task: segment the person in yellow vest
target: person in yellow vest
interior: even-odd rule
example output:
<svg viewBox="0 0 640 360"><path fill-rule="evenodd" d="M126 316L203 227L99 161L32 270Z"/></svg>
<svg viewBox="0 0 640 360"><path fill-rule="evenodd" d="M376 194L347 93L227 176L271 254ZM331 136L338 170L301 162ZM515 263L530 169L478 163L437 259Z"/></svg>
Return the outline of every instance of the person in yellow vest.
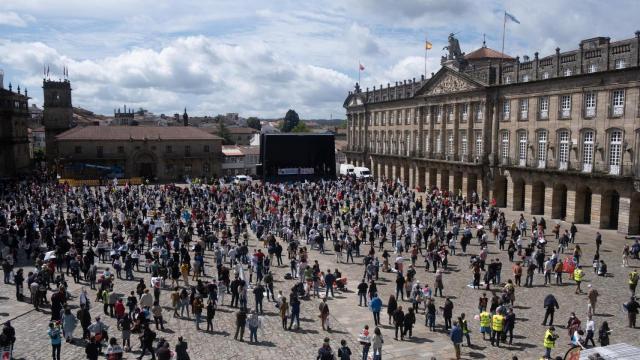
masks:
<svg viewBox="0 0 640 360"><path fill-rule="evenodd" d="M555 332L555 328L556 327L552 326L546 330L543 341L543 346L545 349L545 353L544 358L547 359L551 359L551 351L555 346L555 342L558 338L559 337Z"/></svg>
<svg viewBox="0 0 640 360"><path fill-rule="evenodd" d="M577 286L576 289L575 294L583 293L582 292L581 287L581 283L583 279L584 275L584 273L581 266L579 266L574 270L573 274L574 282L575 280Z"/></svg>
<svg viewBox="0 0 640 360"><path fill-rule="evenodd" d="M486 311L482 311L479 316L480 320L480 332L482 333L483 339L484 340L486 340L485 334L489 334L491 333L490 324L491 320L490 319L490 314Z"/></svg>
<svg viewBox="0 0 640 360"><path fill-rule="evenodd" d="M500 313L496 313L492 318L492 325L491 323L492 328L491 337L491 345L499 347L500 340L502 336L502 333L504 325L504 318Z"/></svg>
<svg viewBox="0 0 640 360"><path fill-rule="evenodd" d="M634 269L629 274L629 278L628 282L630 291L631 292L631 296L635 296L636 288L640 277L638 272Z"/></svg>

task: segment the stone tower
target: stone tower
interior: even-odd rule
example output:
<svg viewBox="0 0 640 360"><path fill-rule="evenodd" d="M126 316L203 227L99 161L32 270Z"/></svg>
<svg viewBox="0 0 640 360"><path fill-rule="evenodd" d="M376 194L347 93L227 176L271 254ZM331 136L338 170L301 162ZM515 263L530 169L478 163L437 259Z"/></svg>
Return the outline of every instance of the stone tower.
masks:
<svg viewBox="0 0 640 360"><path fill-rule="evenodd" d="M51 165L57 156L57 150L55 137L61 133L73 127L73 110L71 96L71 88L69 80L57 81L46 79L43 82L44 107L43 116L43 126L45 127L46 155L47 163L48 161Z"/></svg>

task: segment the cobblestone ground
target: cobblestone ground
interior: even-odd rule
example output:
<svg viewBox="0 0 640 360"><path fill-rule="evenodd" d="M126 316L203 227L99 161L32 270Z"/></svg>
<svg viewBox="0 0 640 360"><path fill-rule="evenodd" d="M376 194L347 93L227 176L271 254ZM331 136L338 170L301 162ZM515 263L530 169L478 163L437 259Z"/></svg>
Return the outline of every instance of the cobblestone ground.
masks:
<svg viewBox="0 0 640 360"><path fill-rule="evenodd" d="M161 302L165 309L165 331L158 331L158 337L165 337L173 346L181 335L189 344L191 359L314 359L324 337L329 337L336 352L340 339L346 339L354 354L353 358L359 358L361 348L356 339L358 333L364 324L374 325L367 307L359 307L355 289L363 271L362 258L356 258L356 264L336 264L332 251L320 256L314 249L311 253L311 260L319 260L322 270L339 268L349 280L349 291L337 294L329 303L334 324L331 333L322 330L318 317L318 299L303 301L301 309L301 331L283 331L274 304L265 303L265 325L257 344L240 343L232 338L235 328L235 310L228 307L230 296L225 299L226 305L218 307L213 332L197 331L194 322L184 318L173 318L170 311L168 290L163 291ZM466 359L510 359L513 354L522 359L537 359L543 354L542 339L545 327L541 325L543 314L543 298L549 293L556 295L561 308L556 313L555 323L560 335L554 354L563 354L569 347L569 337L564 326L571 310L585 323L588 302L585 294L575 295L573 282L565 278L565 286L544 286L543 275L536 274L533 288L516 288L515 310L517 318L513 345L496 348L480 338L478 321L473 319L477 312L477 298L486 290L475 290L466 285L471 281L468 256L451 256L444 277L445 283L444 296L450 296L455 305L454 317L465 311L471 328L472 347L463 347L462 356ZM584 290L591 283L600 293L595 319L597 329L603 321L608 321L612 330L611 343L625 342L638 345L638 329L629 329L621 305L629 296L626 280L629 268L621 268L621 252L625 238L611 230L602 230L604 242L600 256L609 265L610 277L598 277L589 269L595 248L595 228L578 225L577 243L583 248L583 263L587 266ZM1 284L0 289L0 321L12 320L17 333L17 341L14 352L15 359L50 359L50 347L46 332L50 314L46 308L39 312L32 310L31 304L16 302L14 285ZM441 331L429 332L424 325L424 312L420 309L412 340L394 341L392 326L382 325L384 340L383 359L428 359L434 355L438 360L454 358L448 335ZM395 289L395 274L381 273L378 289L384 302ZM62 359L84 359L84 343L76 340L76 344L62 344ZM490 258L499 258L503 261L502 281L511 278L511 269L506 252L498 251L496 242L490 242ZM282 278L288 267L271 267L275 270L276 290L283 289L286 294L293 283ZM115 288L119 293L126 294L135 289L136 281L117 280ZM420 269L417 276L421 283L434 284L434 274ZM139 356L137 336L132 334L134 352L125 355L126 360ZM104 321L111 326L110 335L119 337L114 320L103 315ZM81 284L74 284L69 277L71 294L78 295ZM102 305L93 302L92 317L102 313ZM475 240L468 250L469 254L477 253L479 249ZM214 263L211 254L206 254L207 270ZM506 212L509 222L521 213ZM149 279L149 274L136 272L135 277ZM251 247L260 246L252 235ZM638 260L630 260L631 267L638 267ZM437 298L435 306L441 306L445 300ZM557 242L549 236L550 246L557 246ZM442 328L443 319L438 314L437 323ZM75 296L69 303L77 305L79 300ZM383 309L382 322L387 324L386 313ZM78 326L74 335L82 334ZM411 304L400 302L405 309ZM101 263L99 268L104 269L108 264ZM562 222L562 230L570 225ZM249 295L250 307L254 300ZM245 340L249 339L246 329ZM25 273L31 268L25 266Z"/></svg>

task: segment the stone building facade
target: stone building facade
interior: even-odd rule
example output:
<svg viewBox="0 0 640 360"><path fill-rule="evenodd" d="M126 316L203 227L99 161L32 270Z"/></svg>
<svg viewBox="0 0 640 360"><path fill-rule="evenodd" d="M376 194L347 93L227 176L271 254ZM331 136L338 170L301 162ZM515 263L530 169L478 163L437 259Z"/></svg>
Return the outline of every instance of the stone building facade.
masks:
<svg viewBox="0 0 640 360"><path fill-rule="evenodd" d="M70 129L74 126L71 87L70 83L67 79L58 81L47 79L43 79L43 86L44 108L43 112L42 123L45 128L45 143L46 141L45 153L47 161L50 165L54 164L58 156L55 141L56 136Z"/></svg>
<svg viewBox="0 0 640 360"><path fill-rule="evenodd" d="M30 119L27 90L22 95L19 86L15 92L10 84L8 89L3 89L0 82L0 178L7 177L12 177L27 172L31 163L28 130L28 124Z"/></svg>
<svg viewBox="0 0 640 360"><path fill-rule="evenodd" d="M558 48L552 56L513 58L484 46L468 55L457 53L443 59L443 67L428 79L411 80L364 90L357 85L345 100L348 122L346 154L349 162L370 167L375 177L400 179L412 187L449 189L469 196L474 192L486 198L496 199L496 205L549 218L591 224L595 227L613 229L629 234L640 234L640 35L637 31L634 38L614 42L602 37L583 40L576 51L562 52Z"/></svg>
<svg viewBox="0 0 640 360"><path fill-rule="evenodd" d="M74 128L55 137L59 158L59 170L64 178L98 178L112 172L115 169L122 170L124 178L141 177L167 181L183 180L187 177L191 178L218 177L221 173L221 154L222 138L193 127L88 126Z"/></svg>

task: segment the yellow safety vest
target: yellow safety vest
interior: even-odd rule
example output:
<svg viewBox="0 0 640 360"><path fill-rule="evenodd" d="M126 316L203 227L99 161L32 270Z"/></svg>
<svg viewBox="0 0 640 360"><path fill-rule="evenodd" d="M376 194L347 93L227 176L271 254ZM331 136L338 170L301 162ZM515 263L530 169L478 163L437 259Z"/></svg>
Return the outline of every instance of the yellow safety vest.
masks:
<svg viewBox="0 0 640 360"><path fill-rule="evenodd" d="M638 272L634 271L632 271L629 275L629 282L627 282L631 285L639 283L638 282L639 275Z"/></svg>
<svg viewBox="0 0 640 360"><path fill-rule="evenodd" d="M548 349L553 349L555 346L555 342L554 335L550 330L546 330L544 337L544 341L543 346Z"/></svg>
<svg viewBox="0 0 640 360"><path fill-rule="evenodd" d="M503 327L504 317L501 315L497 314L493 316L492 321L492 330L498 332L502 331Z"/></svg>
<svg viewBox="0 0 640 360"><path fill-rule="evenodd" d="M574 272L574 280L577 281L582 281L583 273L584 272L580 269L575 269Z"/></svg>
<svg viewBox="0 0 640 360"><path fill-rule="evenodd" d="M489 313L485 311L480 314L480 326L483 327L489 327L490 325L490 317Z"/></svg>

